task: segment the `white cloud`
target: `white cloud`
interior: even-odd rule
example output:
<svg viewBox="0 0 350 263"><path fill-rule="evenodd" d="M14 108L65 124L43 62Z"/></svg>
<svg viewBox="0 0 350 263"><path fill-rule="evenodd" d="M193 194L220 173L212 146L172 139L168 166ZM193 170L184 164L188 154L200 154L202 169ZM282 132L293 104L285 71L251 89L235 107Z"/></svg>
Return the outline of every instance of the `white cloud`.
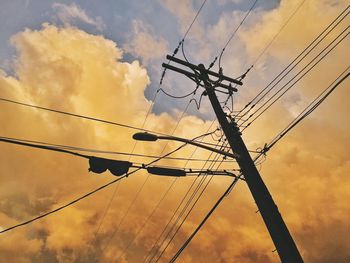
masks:
<svg viewBox="0 0 350 263"><path fill-rule="evenodd" d="M77 5L74 3L70 5L66 5L61 3L54 3L52 6L53 9L56 10L58 19L61 20L64 24L69 25L75 20L79 20L83 22L94 26L100 31L102 31L105 27L105 25L101 18L102 17L97 17L93 18L87 15L86 12Z"/></svg>
<svg viewBox="0 0 350 263"><path fill-rule="evenodd" d="M168 43L164 38L155 36L154 29L150 26L145 24L139 20L133 20L133 32L129 36L129 41L124 45L124 49L128 52L138 57L142 58L143 62L147 64L152 60L162 57L166 55L168 51Z"/></svg>

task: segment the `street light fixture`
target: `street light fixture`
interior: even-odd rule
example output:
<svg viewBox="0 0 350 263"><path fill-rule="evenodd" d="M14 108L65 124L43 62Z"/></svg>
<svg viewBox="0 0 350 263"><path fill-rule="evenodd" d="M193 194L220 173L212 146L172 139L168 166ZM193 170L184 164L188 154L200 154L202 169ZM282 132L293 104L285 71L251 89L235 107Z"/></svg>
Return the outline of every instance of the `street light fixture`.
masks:
<svg viewBox="0 0 350 263"><path fill-rule="evenodd" d="M190 140L183 138L172 136L160 136L153 134L151 134L146 132L142 132L140 133L136 133L133 135L133 139L141 141L157 141L158 139L163 140L169 140L178 141L193 145L207 150L221 154L228 157L234 158L234 159L239 157L239 155L235 153L231 153L227 152L214 148L201 144L192 140Z"/></svg>

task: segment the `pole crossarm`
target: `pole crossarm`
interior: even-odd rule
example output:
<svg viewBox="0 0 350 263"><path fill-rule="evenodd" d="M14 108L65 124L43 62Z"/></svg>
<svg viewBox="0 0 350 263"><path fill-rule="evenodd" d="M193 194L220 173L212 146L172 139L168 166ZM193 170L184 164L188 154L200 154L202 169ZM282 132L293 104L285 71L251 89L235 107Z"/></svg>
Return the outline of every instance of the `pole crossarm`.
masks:
<svg viewBox="0 0 350 263"><path fill-rule="evenodd" d="M255 165L241 136L241 133L234 119L229 120L224 112L214 90L220 83L211 81L209 76L219 76L219 80L226 79L234 80L217 73L213 74L213 72L206 69L202 63L197 66L185 61L169 56L166 57L172 61L188 67L195 72L196 79L203 83L203 85L219 122L233 152L238 154L236 160L239 166L253 197L266 226L280 258L282 263L302 263L303 260L293 239L267 187L261 177ZM186 71L172 66L167 68L186 75Z"/></svg>
<svg viewBox="0 0 350 263"><path fill-rule="evenodd" d="M186 70L170 65L166 63L161 64L164 68L172 70L182 74L188 77L192 80L199 84L199 82L198 75L194 73L186 71ZM220 82L218 82L216 87L220 87L226 89L230 92L236 92L239 90L229 85L224 84ZM203 86L202 84L201 86Z"/></svg>
<svg viewBox="0 0 350 263"><path fill-rule="evenodd" d="M210 75L211 76L216 77L223 80L239 85L243 85L243 83L242 82L238 80L213 71L205 69L206 74ZM199 71L201 70L199 66L195 65L172 56L168 55L165 57L169 60L185 66L190 68L190 69Z"/></svg>

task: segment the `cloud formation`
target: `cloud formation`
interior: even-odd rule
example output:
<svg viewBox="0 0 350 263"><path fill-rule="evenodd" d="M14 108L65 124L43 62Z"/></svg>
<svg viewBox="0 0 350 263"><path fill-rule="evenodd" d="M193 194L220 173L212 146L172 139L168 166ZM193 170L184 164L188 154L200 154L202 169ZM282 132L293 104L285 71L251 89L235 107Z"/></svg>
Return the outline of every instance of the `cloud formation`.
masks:
<svg viewBox="0 0 350 263"><path fill-rule="evenodd" d="M350 195L350 165L347 147L350 143L349 94L347 81L317 112L299 126L268 154L268 159L262 167L262 174L303 255L306 262L349 262L350 246L348 241L350 209L348 202ZM95 36L68 26L61 28L47 24L39 30L26 30L14 36L11 41L17 50L14 76L1 72L0 79L1 96L40 105L141 126L151 103L143 95L150 82L146 69L137 61L129 63L123 61L123 53L116 43L101 36ZM117 228L119 221L147 175L138 173L119 184L117 194L97 236L95 234L107 203L114 191L113 187L61 212L22 228L17 229L0 237L0 252L5 262L110 262L119 257L118 262L140 262L145 255L192 182L193 178L178 180L147 226L124 255L119 254L133 238L173 179L150 177L140 197L108 247L104 250L111 233ZM0 226L4 228L47 211L111 180L112 176L108 173L98 175L87 173L88 163L80 158L0 143L1 157ZM279 262L272 243L246 185L240 183L219 208L182 255L186 262ZM134 146L131 137L133 131L2 103L0 114L2 135L91 148L131 152ZM324 88L349 60L345 44L309 79L305 79L288 101L280 105L244 134L252 149L262 145L293 117L298 108L289 109L294 102L300 102L301 98L310 98ZM263 45L261 41L271 36L271 23L276 22L274 30L283 23L282 18L296 5L297 1L282 1L278 9L256 13L256 24L243 28L239 38L252 58ZM165 260L170 258L229 183L229 179L215 178L209 187L165 255ZM286 41L291 51L299 51L308 40L307 36L318 32L325 25L310 25L303 37L298 38L303 21L300 17L290 26L264 60L267 65L277 60L279 64L291 57L286 52ZM308 13L307 20L317 20L321 9L326 24L342 7L327 1L310 1L303 12ZM185 116L175 134L189 138L204 132L210 124L194 116ZM146 128L171 133L176 124L176 118L165 113L158 115L150 113ZM159 154L165 145L138 143L134 152ZM226 20L222 20L214 27L226 34L230 29ZM190 156L193 147L180 152L177 156ZM183 166L185 162L173 161L161 164ZM165 147L165 153L179 144L171 143ZM201 152L194 157L203 158L208 154ZM141 32L153 32L138 25ZM255 72L263 79L266 72ZM247 36L256 37L256 41L249 40ZM148 57L146 48L141 56ZM132 161L146 162L145 158Z"/></svg>
<svg viewBox="0 0 350 263"><path fill-rule="evenodd" d="M82 9L76 4L74 3L68 5L60 3L53 3L52 8L56 11L57 15L57 18L61 21L66 25L70 25L72 22L76 21L80 21L85 23L91 25L95 26L99 31L103 31L104 30L106 26L103 21L101 17L92 18Z"/></svg>
<svg viewBox="0 0 350 263"><path fill-rule="evenodd" d="M154 37L155 34L150 26L139 20L133 20L132 24L133 32L129 35L129 39L123 47L125 51L130 53L137 58L141 58L143 62L147 65L151 60L158 59L164 56L164 54L168 53L168 43L164 38L160 37Z"/></svg>
<svg viewBox="0 0 350 263"><path fill-rule="evenodd" d="M115 43L100 36L94 36L73 27L60 28L46 23L41 30L26 30L14 36L11 41L18 51L18 56L15 64L16 76L11 76L1 71L1 96L53 108L141 126L150 104L144 97L144 91L149 82L147 71L136 61L130 63L122 62L122 52ZM1 144L1 150L7 153L1 160L2 173L1 208L1 227L6 226L44 212L112 179L110 173L100 176L89 174L87 161L46 152ZM48 258L54 258L60 262L76 262L79 256L105 258L106 262L117 255L112 251L120 250L121 244L112 244L107 252L101 255L99 249L106 242L105 238L112 231L116 224L114 218L127 208L130 197L135 193L137 185L144 180L144 172L123 184L118 200L122 204L112 208L109 212L97 240L93 237L111 191L96 197L93 203L87 203L70 208L65 212L68 217L62 215L45 220L19 231L8 239L2 239L1 253L7 258L22 261ZM0 114L1 120L7 120L1 131L1 135L45 141L94 148L101 148L120 151L131 152L133 148L132 135L134 131L83 120L11 105L4 105ZM170 134L177 121L167 114L155 115L151 113L147 122L147 128ZM177 132L180 136L193 137L201 133L203 128L207 129L208 124L193 116L188 116L183 119L184 124L199 128L188 131L179 128ZM139 144L135 151L158 155L165 144ZM129 228L138 221L138 213L133 210L132 218L120 234L130 238L135 228ZM10 242L15 244L18 237L28 242L28 249L23 249L22 254L16 256ZM136 205L138 211L147 211L158 197L154 196L149 202ZM157 188L164 184L164 180L155 181L152 186ZM175 144L170 143L164 150L174 149ZM90 246L97 242L96 248L91 251ZM146 208L139 208L144 204Z"/></svg>

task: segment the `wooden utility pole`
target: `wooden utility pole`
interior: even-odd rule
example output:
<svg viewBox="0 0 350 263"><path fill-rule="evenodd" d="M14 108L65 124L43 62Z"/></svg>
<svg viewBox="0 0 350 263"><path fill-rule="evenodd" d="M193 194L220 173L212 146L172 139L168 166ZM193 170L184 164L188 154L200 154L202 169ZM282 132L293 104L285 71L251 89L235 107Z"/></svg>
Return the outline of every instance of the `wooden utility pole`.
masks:
<svg viewBox="0 0 350 263"><path fill-rule="evenodd" d="M163 63L163 67L185 75L204 87L219 122L231 147L232 151L238 155L236 159L244 176L248 186L257 205L261 215L273 241L279 256L282 262L293 263L304 262L293 239L274 201L260 175L247 149L237 125L233 119L228 119L219 102L215 92L216 88L222 88L228 90L228 92L233 92L238 91L230 84L242 85L240 81L206 69L203 64L195 65L171 56L167 56L167 59L187 67L191 69L191 72ZM219 78L215 81L210 80L209 76ZM229 85L221 83L224 81L229 82Z"/></svg>

